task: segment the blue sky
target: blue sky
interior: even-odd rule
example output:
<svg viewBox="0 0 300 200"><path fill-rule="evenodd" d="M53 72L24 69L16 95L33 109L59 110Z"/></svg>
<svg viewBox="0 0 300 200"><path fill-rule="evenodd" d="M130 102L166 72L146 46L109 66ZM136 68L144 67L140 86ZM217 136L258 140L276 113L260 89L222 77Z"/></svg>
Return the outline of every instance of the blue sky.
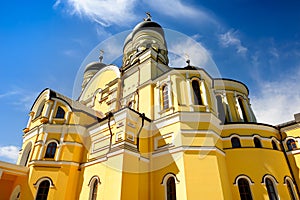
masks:
<svg viewBox="0 0 300 200"><path fill-rule="evenodd" d="M73 0L23 1L12 0L2 2L0 9L0 53L1 57L0 78L0 123L1 127L0 140L0 159L14 163L22 142L22 130L26 125L30 108L38 94L45 88L51 88L67 96L72 97L73 84L77 73L83 61L90 52L94 48L102 41L116 34L131 29L145 17L145 12L150 11L154 21L159 23L165 28L183 33L197 41L204 47L217 66L222 77L235 79L243 82L249 87L252 106L259 122L269 123L274 125L293 119L293 114L300 112L300 23L300 1L258 0L219 0L199 1L165 0L163 4L158 0L147 1L127 0ZM197 65L197 56L190 51L191 64ZM191 48L190 43L183 44L185 49Z"/></svg>

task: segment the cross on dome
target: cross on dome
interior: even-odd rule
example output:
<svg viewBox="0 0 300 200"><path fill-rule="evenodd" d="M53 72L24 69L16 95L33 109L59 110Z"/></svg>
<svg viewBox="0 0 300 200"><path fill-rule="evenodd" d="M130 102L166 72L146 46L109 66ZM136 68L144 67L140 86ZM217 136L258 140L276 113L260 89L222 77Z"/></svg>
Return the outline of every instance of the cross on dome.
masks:
<svg viewBox="0 0 300 200"><path fill-rule="evenodd" d="M146 12L147 18L144 18L144 21L151 21L151 17L152 17L150 13L151 12Z"/></svg>

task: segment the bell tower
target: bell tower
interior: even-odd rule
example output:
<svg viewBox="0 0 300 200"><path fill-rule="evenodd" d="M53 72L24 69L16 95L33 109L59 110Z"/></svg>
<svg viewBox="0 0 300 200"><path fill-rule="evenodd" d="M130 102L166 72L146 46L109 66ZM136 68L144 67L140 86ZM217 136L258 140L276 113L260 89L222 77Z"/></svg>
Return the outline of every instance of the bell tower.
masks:
<svg viewBox="0 0 300 200"><path fill-rule="evenodd" d="M147 12L147 17L143 19L144 20L135 26L135 27L125 40L123 50L123 61L121 69L122 77L122 87L123 89L121 103L122 107L129 106L139 111L138 100L139 91L143 84L152 80L171 69L168 66L169 59L168 58L168 51L163 28L156 22L152 21L151 16L149 12Z"/></svg>

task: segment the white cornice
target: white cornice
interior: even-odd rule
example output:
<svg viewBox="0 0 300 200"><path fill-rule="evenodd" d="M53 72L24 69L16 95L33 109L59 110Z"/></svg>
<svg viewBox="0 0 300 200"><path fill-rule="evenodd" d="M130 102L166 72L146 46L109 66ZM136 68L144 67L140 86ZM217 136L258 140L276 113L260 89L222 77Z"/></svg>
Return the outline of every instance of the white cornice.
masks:
<svg viewBox="0 0 300 200"><path fill-rule="evenodd" d="M239 124L227 124L223 126L223 130L228 130L245 129L249 129L254 130L251 132L255 131L254 132L257 130L260 130L272 132L276 134L278 134L278 130L276 128L265 125L259 124L255 124L255 123L253 124L241 123Z"/></svg>
<svg viewBox="0 0 300 200"><path fill-rule="evenodd" d="M37 160L33 160L27 165L32 166L30 165L37 166L41 166L46 167L57 166L66 165L79 166L79 163L71 161L51 161Z"/></svg>
<svg viewBox="0 0 300 200"><path fill-rule="evenodd" d="M191 151L198 151L202 153L205 152L210 153L208 152L214 151L224 156L225 156L225 152L217 148L212 146L213 147L207 146L203 147L187 146L181 146L179 147L174 148L170 149L167 149L163 151L155 152L152 153L152 157L156 157L168 154L172 154L186 151L190 150Z"/></svg>

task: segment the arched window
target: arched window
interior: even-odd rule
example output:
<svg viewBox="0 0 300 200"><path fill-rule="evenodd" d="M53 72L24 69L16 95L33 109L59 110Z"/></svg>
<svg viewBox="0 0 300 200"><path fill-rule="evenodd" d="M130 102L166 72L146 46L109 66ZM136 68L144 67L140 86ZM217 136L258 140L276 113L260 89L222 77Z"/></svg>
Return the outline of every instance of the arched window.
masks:
<svg viewBox="0 0 300 200"><path fill-rule="evenodd" d="M44 101L38 108L36 114L35 113L35 118L36 118L42 115L43 110L45 105Z"/></svg>
<svg viewBox="0 0 300 200"><path fill-rule="evenodd" d="M169 177L167 181L167 200L176 200L176 190L175 181L174 177Z"/></svg>
<svg viewBox="0 0 300 200"><path fill-rule="evenodd" d="M252 200L252 197L250 188L248 180L247 180L244 178L240 178L238 181L238 186L241 200Z"/></svg>
<svg viewBox="0 0 300 200"><path fill-rule="evenodd" d="M225 123L227 122L226 118L226 114L225 112L223 103L222 98L220 95L217 95L216 98L217 102L218 116L218 117L222 122L222 123L226 122Z"/></svg>
<svg viewBox="0 0 300 200"><path fill-rule="evenodd" d="M270 200L278 200L277 192L276 192L273 182L270 178L266 178L265 181L266 186L268 194Z"/></svg>
<svg viewBox="0 0 300 200"><path fill-rule="evenodd" d="M50 182L47 180L42 181L39 185L38 190L36 197L36 200L47 200L48 192L49 192Z"/></svg>
<svg viewBox="0 0 300 200"><path fill-rule="evenodd" d="M46 152L45 154L45 158L54 158L57 146L56 142L50 142L47 146Z"/></svg>
<svg viewBox="0 0 300 200"><path fill-rule="evenodd" d="M247 116L246 114L246 110L243 103L243 99L244 98L240 97L238 99L239 110L238 108L240 116L242 120L242 121L247 122L248 122Z"/></svg>
<svg viewBox="0 0 300 200"><path fill-rule="evenodd" d="M297 149L297 147L296 143L294 139L289 139L289 141L288 139L286 143L289 151L296 149Z"/></svg>
<svg viewBox="0 0 300 200"><path fill-rule="evenodd" d="M199 82L198 80L193 80L192 83L193 92L194 102L195 105L203 105L201 94L201 92Z"/></svg>
<svg viewBox="0 0 300 200"><path fill-rule="evenodd" d="M31 143L28 143L24 149L22 155L20 162L20 165L26 166L29 160L30 155L31 151L32 145Z"/></svg>
<svg viewBox="0 0 300 200"><path fill-rule="evenodd" d="M272 140L271 144L272 142L272 147L274 150L278 150L277 144L276 144L274 140Z"/></svg>
<svg viewBox="0 0 300 200"><path fill-rule="evenodd" d="M262 146L261 141L257 138L255 136L254 140L254 144L256 148L262 148Z"/></svg>
<svg viewBox="0 0 300 200"><path fill-rule="evenodd" d="M163 178L162 183L160 183L164 186L165 190L165 198L163 199L170 200L176 200L176 185L174 185L180 183L175 174L171 173L167 173Z"/></svg>
<svg viewBox="0 0 300 200"><path fill-rule="evenodd" d="M98 181L99 180L95 179L92 185L91 190L91 195L90 200L96 200L97 196L98 185Z"/></svg>
<svg viewBox="0 0 300 200"><path fill-rule="evenodd" d="M21 190L21 189L20 185L17 185L13 191L10 197L10 200L20 200Z"/></svg>
<svg viewBox="0 0 300 200"><path fill-rule="evenodd" d="M89 182L88 186L90 187L89 200L96 200L98 191L98 186L100 183L100 178L96 175L92 177Z"/></svg>
<svg viewBox="0 0 300 200"><path fill-rule="evenodd" d="M240 139L237 137L232 137L231 140L232 148L240 148L241 146Z"/></svg>
<svg viewBox="0 0 300 200"><path fill-rule="evenodd" d="M291 198L291 200L296 200L297 199L295 195L295 191L294 193L293 187L289 180L286 180L287 187Z"/></svg>
<svg viewBox="0 0 300 200"><path fill-rule="evenodd" d="M55 117L55 118L59 118L63 119L65 116L65 112L63 108L59 106L58 105L57 111Z"/></svg>
<svg viewBox="0 0 300 200"><path fill-rule="evenodd" d="M168 86L166 85L165 84L162 88L162 99L163 109L168 109L169 107L169 97Z"/></svg>

